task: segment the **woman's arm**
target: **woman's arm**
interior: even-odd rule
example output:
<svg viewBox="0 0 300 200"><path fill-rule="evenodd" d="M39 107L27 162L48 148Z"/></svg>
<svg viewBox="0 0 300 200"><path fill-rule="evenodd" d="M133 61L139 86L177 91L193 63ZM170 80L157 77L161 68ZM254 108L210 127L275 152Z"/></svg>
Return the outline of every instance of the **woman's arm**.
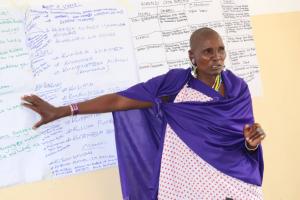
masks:
<svg viewBox="0 0 300 200"><path fill-rule="evenodd" d="M152 106L151 102L140 101L121 96L115 93L111 93L113 94L109 94L97 97L93 99L78 103L79 114L83 114L102 113L117 111L133 109L147 108ZM56 107L43 100L39 97L35 95L27 95L22 97L25 102L22 104L26 107L36 112L41 116L41 120L36 123L32 128L37 128L42 125L58 119L64 117L71 115L71 111L70 106L66 106Z"/></svg>

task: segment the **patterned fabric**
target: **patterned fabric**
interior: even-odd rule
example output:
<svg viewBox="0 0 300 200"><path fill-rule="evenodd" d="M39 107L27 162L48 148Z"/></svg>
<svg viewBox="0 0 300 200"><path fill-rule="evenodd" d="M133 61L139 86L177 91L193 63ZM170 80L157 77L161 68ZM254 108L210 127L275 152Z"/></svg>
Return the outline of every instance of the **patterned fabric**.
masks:
<svg viewBox="0 0 300 200"><path fill-rule="evenodd" d="M158 198L160 200L193 200L191 199L200 200L225 200L227 197L236 200L262 200L262 191L261 187L247 183L227 175L214 168L191 150L176 134L168 124L166 131L161 164ZM175 102L194 101L198 101L205 102L213 99L194 89L185 86L175 98Z"/></svg>

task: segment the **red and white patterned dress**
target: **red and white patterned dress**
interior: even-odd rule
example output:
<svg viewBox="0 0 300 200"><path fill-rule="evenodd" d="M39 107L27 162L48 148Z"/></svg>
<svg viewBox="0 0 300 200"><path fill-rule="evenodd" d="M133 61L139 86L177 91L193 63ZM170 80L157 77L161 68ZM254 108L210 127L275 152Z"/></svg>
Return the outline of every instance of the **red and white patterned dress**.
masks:
<svg viewBox="0 0 300 200"><path fill-rule="evenodd" d="M171 128L170 126L167 126L162 156L159 184L158 200L225 200L227 197L235 200L262 200L262 191L261 187L247 183L227 175L216 169L205 161L191 150L176 134ZM195 101L205 102L213 99L194 89L185 86L176 97L174 102Z"/></svg>

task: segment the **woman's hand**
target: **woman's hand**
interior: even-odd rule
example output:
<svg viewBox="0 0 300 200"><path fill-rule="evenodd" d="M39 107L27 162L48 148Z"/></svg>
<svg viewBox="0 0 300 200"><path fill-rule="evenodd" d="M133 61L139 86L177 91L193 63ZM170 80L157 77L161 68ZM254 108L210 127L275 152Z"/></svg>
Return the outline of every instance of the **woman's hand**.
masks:
<svg viewBox="0 0 300 200"><path fill-rule="evenodd" d="M250 150L255 150L261 142L266 136L265 132L263 130L260 125L261 124L255 123L254 124L250 126L251 125L246 124L243 131L246 143L245 144L247 149Z"/></svg>
<svg viewBox="0 0 300 200"><path fill-rule="evenodd" d="M38 113L41 117L40 121L39 121L32 127L35 129L41 126L42 125L55 120L58 119L63 116L63 112L62 107L59 108L54 106L43 100L39 97L35 95L26 95L21 98L26 102L22 103L22 105Z"/></svg>

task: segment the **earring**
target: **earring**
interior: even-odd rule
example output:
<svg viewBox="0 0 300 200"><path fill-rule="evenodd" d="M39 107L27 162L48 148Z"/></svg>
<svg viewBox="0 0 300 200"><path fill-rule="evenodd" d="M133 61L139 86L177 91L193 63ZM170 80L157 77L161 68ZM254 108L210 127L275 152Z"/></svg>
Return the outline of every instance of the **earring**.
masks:
<svg viewBox="0 0 300 200"><path fill-rule="evenodd" d="M193 58L191 61L191 75L195 78L197 78L197 66L195 65L195 61Z"/></svg>

